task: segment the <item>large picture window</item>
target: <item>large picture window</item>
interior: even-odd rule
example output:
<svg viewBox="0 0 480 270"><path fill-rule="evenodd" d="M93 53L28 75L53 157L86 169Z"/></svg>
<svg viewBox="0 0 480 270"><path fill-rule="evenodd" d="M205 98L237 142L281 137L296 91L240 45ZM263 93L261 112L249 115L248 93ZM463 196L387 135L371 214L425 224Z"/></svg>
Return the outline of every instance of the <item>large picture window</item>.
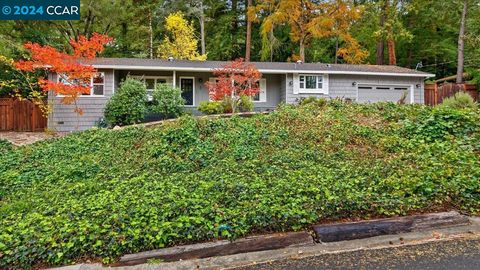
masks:
<svg viewBox="0 0 480 270"><path fill-rule="evenodd" d="M153 100L153 92L158 84L168 84L166 83L172 84L173 77L159 76L131 76L134 78L141 81L145 84L147 92L147 97L149 101Z"/></svg>
<svg viewBox="0 0 480 270"><path fill-rule="evenodd" d="M299 92L302 93L326 93L326 91L324 83L324 76L322 75L314 75L303 74L299 75Z"/></svg>

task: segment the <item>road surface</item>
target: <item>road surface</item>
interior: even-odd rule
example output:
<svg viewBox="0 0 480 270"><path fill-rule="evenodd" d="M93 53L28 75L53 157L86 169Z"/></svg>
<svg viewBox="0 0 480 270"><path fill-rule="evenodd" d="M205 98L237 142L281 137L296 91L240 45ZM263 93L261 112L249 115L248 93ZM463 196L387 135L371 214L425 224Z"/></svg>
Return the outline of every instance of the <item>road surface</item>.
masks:
<svg viewBox="0 0 480 270"><path fill-rule="evenodd" d="M379 269L410 269L421 270L425 269L432 270L471 270L480 269L480 238L472 240L458 240L440 241L423 244L372 250L362 250L358 251L334 254L326 254L313 257L303 258L291 258L273 262L238 268L234 270L303 270L332 269L364 269L368 270Z"/></svg>

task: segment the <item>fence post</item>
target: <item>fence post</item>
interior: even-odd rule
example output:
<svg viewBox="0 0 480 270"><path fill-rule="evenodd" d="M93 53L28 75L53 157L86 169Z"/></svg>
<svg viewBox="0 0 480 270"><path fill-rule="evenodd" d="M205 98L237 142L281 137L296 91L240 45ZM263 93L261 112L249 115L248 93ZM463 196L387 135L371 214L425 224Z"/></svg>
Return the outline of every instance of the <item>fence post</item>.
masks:
<svg viewBox="0 0 480 270"><path fill-rule="evenodd" d="M435 83L434 88L434 99L433 106L436 106L438 103L438 85L439 84Z"/></svg>

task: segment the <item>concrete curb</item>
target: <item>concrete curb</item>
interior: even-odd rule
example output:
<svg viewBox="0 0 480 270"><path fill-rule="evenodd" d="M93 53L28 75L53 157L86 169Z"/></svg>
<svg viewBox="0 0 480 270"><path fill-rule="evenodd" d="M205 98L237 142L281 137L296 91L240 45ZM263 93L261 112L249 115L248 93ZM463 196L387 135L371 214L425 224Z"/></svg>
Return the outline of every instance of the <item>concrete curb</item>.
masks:
<svg viewBox="0 0 480 270"><path fill-rule="evenodd" d="M363 239L317 244L312 246L300 247L293 247L276 250L271 250L248 253L191 260L172 262L144 264L132 266L115 267L103 266L100 264L81 264L58 268L54 270L104 270L108 269L117 270L183 270L200 269L204 270L229 269L234 269L238 267L265 263L285 259L297 259L316 256L325 254L344 253L361 250L378 249L388 248L402 246L408 246L427 243L435 241L452 241L458 239L480 239L480 218L470 218L470 225L460 226L415 232L403 233L395 235L384 235Z"/></svg>
<svg viewBox="0 0 480 270"><path fill-rule="evenodd" d="M117 264L113 265L113 269L123 270L184 269L224 269L288 258L308 257L322 254L353 251L361 249L382 248L433 241L437 241L459 237L471 236L480 237L480 218L468 218L455 212L442 213L404 217L413 222L409 223L412 229L407 232L401 231L388 231L396 234L388 234L378 235L364 239L358 238L354 240L315 244L311 235L307 232L287 233L249 237L232 242L226 241L220 241L168 248L123 256ZM112 266L104 267L100 264L79 264L54 269L61 270L92 270L111 269ZM334 224L322 226L343 226L347 224L370 223L374 224L384 220L375 220L352 223ZM161 263L155 264L149 259L158 259ZM370 233L368 225L361 228L366 228L366 232ZM395 218L403 222L401 218Z"/></svg>

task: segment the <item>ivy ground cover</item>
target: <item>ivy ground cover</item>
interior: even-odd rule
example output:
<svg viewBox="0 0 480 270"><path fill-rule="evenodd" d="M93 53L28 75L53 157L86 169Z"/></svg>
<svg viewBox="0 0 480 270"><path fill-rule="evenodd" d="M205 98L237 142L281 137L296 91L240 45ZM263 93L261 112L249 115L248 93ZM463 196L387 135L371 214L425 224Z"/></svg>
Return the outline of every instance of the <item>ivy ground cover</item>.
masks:
<svg viewBox="0 0 480 270"><path fill-rule="evenodd" d="M480 110L456 110L410 105L387 104L361 105L332 101L313 103L298 107L284 106L269 115L259 115L252 118L237 118L208 120L185 117L161 127L150 129L138 127L115 131L96 129L14 149L4 142L0 142L0 268L28 268L40 265L60 265L88 259L97 259L107 263L112 262L122 254L220 238L234 238L254 233L298 230L329 219L406 215L413 212L457 209L465 213L478 215L480 206Z"/></svg>

